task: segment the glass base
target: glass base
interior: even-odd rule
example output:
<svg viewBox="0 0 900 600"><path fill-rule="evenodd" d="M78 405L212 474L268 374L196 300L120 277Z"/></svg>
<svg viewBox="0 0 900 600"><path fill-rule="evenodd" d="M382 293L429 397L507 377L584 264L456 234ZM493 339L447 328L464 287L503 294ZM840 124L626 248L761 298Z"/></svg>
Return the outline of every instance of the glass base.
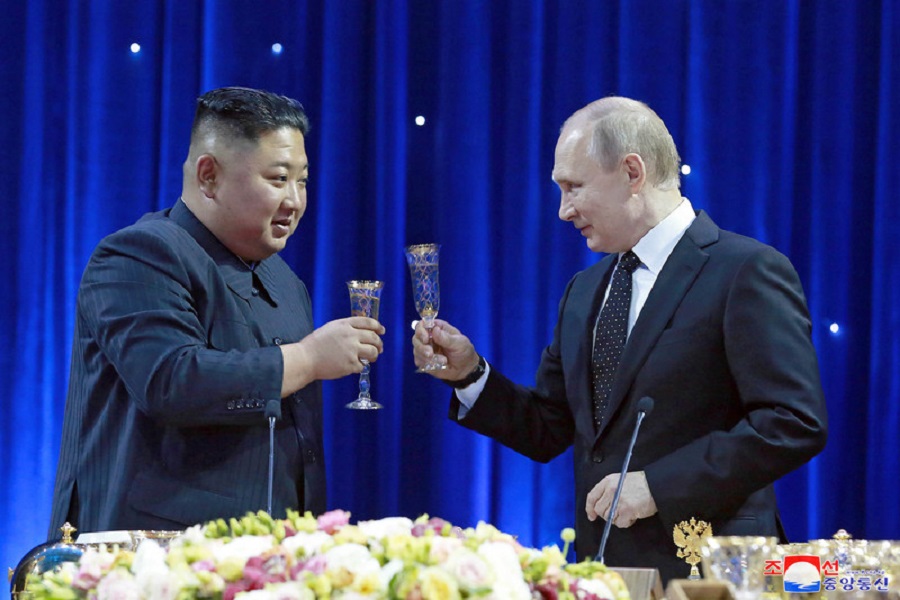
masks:
<svg viewBox="0 0 900 600"><path fill-rule="evenodd" d="M361 397L345 405L345 408L359 410L375 410L383 408L381 404L372 400L373 399Z"/></svg>
<svg viewBox="0 0 900 600"><path fill-rule="evenodd" d="M421 367L416 370L417 373L425 373L446 370L447 366L443 364L437 363L427 363Z"/></svg>

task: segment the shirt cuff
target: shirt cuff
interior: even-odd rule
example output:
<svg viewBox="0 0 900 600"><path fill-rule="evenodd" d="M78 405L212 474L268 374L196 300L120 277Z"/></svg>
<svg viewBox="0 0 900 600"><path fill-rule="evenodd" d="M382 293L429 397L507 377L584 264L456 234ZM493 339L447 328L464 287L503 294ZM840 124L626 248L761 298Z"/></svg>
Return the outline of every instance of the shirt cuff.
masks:
<svg viewBox="0 0 900 600"><path fill-rule="evenodd" d="M474 405L484 388L491 369L489 362L485 361L485 370L481 377L467 387L455 390L455 393L461 405L456 418L462 419Z"/></svg>

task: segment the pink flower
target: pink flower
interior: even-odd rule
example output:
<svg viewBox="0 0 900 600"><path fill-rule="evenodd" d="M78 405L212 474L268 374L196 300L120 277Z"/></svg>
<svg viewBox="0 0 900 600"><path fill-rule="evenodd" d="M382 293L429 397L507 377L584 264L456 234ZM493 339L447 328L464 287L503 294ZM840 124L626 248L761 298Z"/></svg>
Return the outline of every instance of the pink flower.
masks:
<svg viewBox="0 0 900 600"><path fill-rule="evenodd" d="M448 524L446 520L435 517L429 519L426 523L417 523L413 528L411 534L415 537L420 537L424 536L425 532L429 530L433 531L436 535L441 535L444 526ZM458 528L452 528L454 529L453 533L458 537L462 532L462 530Z"/></svg>
<svg viewBox="0 0 900 600"><path fill-rule="evenodd" d="M611 592L605 584L599 580L587 579L576 579L570 583L570 592L579 600L612 600L613 596Z"/></svg>
<svg viewBox="0 0 900 600"><path fill-rule="evenodd" d="M317 518L318 529L330 534L334 534L339 529L349 523L350 513L342 510L333 510L324 513Z"/></svg>
<svg viewBox="0 0 900 600"><path fill-rule="evenodd" d="M216 566L214 562L210 559L206 559L204 560L198 561L192 564L191 567L194 571L202 571L215 572Z"/></svg>
<svg viewBox="0 0 900 600"><path fill-rule="evenodd" d="M267 583L277 583L286 581L286 566L284 557L276 554L267 558L258 556L250 558L245 565L243 573L243 579L251 585L248 589L262 589Z"/></svg>
<svg viewBox="0 0 900 600"><path fill-rule="evenodd" d="M291 569L291 579L296 580L299 573L304 572L309 572L315 575L320 575L324 573L327 567L327 562L323 555L315 555L308 560L300 562Z"/></svg>
<svg viewBox="0 0 900 600"><path fill-rule="evenodd" d="M234 598L238 593L250 590L250 584L244 580L227 584L223 593L223 600L234 600Z"/></svg>
<svg viewBox="0 0 900 600"><path fill-rule="evenodd" d="M102 572L98 564L82 564L79 568L77 573L73 579L72 586L77 589L83 591L87 591L95 587L102 576Z"/></svg>
<svg viewBox="0 0 900 600"><path fill-rule="evenodd" d="M538 584L533 585L533 598L536 600L558 600L558 591L557 586L548 582Z"/></svg>
<svg viewBox="0 0 900 600"><path fill-rule="evenodd" d="M138 600L141 596L140 591L135 580L130 574L123 570L115 569L100 580L97 589L97 598L100 600Z"/></svg>

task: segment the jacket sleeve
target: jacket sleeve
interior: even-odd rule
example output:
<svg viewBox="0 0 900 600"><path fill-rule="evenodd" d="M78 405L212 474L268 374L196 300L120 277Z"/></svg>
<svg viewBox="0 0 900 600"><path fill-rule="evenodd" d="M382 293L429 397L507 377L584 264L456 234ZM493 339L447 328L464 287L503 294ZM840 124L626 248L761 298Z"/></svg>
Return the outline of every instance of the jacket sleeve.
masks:
<svg viewBox="0 0 900 600"><path fill-rule="evenodd" d="M723 336L728 368L735 386L742 416L730 430L712 431L648 465L644 469L661 517L668 522L676 522L684 514L699 515L711 520L732 515L751 494L806 463L824 447L827 435L827 417L816 356L811 339L811 323L799 279L786 257L767 247L750 255L738 268L727 292L723 324Z"/></svg>
<svg viewBox="0 0 900 600"><path fill-rule="evenodd" d="M496 440L519 453L541 462L547 462L565 451L574 441L575 425L567 399L560 353L560 324L558 320L551 343L543 352L536 378L536 388L529 388L512 382L492 367L483 391L463 419L458 418L460 404L454 393L451 397L450 418L464 426ZM560 303L558 315L562 315L574 278L568 285Z"/></svg>
<svg viewBox="0 0 900 600"><path fill-rule="evenodd" d="M197 266L195 257L185 256L184 248L154 233L132 229L108 237L99 245L85 271L79 293L79 315L102 355L116 371L105 379L109 385L124 384L130 396L142 412L163 423L184 426L257 421L267 399L280 399L283 368L282 356L277 346L259 348L249 327L238 315L225 312L208 331L201 322L198 311L216 300L209 297L215 292L209 289L210 274ZM259 411L227 411L228 401L251 402Z"/></svg>

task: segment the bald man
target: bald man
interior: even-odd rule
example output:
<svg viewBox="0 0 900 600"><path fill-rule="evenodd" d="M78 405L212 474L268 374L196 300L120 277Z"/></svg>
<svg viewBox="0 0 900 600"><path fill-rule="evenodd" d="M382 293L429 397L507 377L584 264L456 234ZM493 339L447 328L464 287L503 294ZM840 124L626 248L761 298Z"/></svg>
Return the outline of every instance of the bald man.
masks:
<svg viewBox="0 0 900 600"><path fill-rule="evenodd" d="M361 372L362 360L375 361L382 350L383 327L373 319L355 317L333 321L314 330L308 290L279 256L306 210L309 165L304 145L309 122L298 102L260 90L222 87L198 98L180 199L168 210L151 214L100 241L86 268L79 289L71 369L49 538L58 539L58 528L67 520L83 532L107 530L182 529L195 523L267 508L269 442L266 406L275 400L282 410L275 432L272 504L275 515L284 515L287 508L323 512L326 506L320 381Z"/></svg>
<svg viewBox="0 0 900 600"><path fill-rule="evenodd" d="M658 567L665 581L690 574L672 538L675 525L693 518L710 522L715 535L784 535L772 485L775 480L805 463L822 450L826 439L826 413L807 308L798 276L785 256L760 242L719 229L703 211L696 212L679 190L679 156L664 122L645 103L611 96L588 105L566 120L558 140L552 177L561 191L559 218L574 225L592 251L609 255L571 279L561 299L554 337L543 353L534 388L517 385L492 368L463 333L445 321L439 321L431 337L420 323L413 337L415 362L420 366L434 357L448 368L430 373L454 386L449 417L462 425L486 435L535 460L547 462L574 445L576 550L580 560L596 554L643 397L653 397L656 406L639 433L604 557L608 566Z"/></svg>

